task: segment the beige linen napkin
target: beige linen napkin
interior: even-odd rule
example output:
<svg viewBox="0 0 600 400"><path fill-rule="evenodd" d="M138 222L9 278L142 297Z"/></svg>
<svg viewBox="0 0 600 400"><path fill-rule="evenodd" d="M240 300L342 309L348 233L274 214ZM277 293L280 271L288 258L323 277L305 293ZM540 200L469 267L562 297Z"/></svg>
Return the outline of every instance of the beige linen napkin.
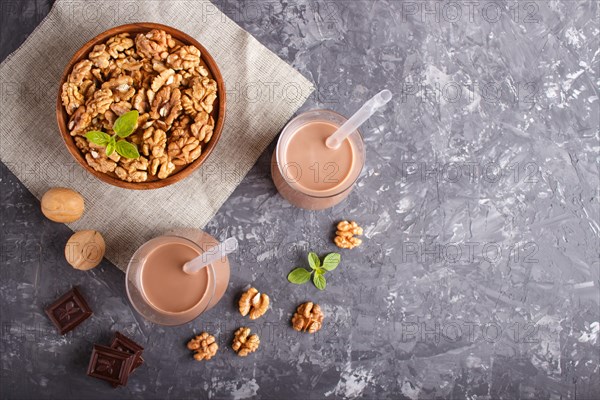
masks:
<svg viewBox="0 0 600 400"><path fill-rule="evenodd" d="M0 158L30 191L39 199L48 188L55 186L70 187L80 192L86 200L86 210L82 219L69 225L73 230L92 229L100 231L105 238L107 246L106 257L124 271L129 258L139 245L173 227L202 227L210 220L289 119L314 89L311 83L223 14L212 3L203 0L187 1L158 0L138 1L73 1L59 0L54 5L50 13L19 49L8 57L0 66L1 101L0 106ZM220 67L227 88L227 107L225 124L219 143L205 164L186 179L169 187L148 191L136 191L117 188L97 180L76 163L66 149L58 131L55 115L55 105L60 75L71 57L85 42L105 30L121 24L144 21L161 23L175 27L191 35L206 47Z"/></svg>

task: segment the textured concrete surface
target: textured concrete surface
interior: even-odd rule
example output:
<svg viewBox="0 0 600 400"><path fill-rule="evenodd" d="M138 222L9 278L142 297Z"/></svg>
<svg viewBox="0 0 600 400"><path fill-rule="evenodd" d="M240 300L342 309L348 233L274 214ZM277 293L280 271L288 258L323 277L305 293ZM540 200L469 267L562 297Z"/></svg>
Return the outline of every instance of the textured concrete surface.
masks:
<svg viewBox="0 0 600 400"><path fill-rule="evenodd" d="M318 90L302 109L326 107L348 115L367 97L386 86L396 94L392 104L364 127L368 162L355 190L347 201L325 212L310 212L292 208L278 196L269 178L270 150L265 154L205 230L220 238L235 234L242 249L232 260L232 278L227 293L219 305L194 322L181 327L163 328L143 321L127 303L122 273L107 263L87 273L72 270L63 259L63 246L70 234L67 228L44 219L35 198L2 166L1 195L2 210L1 323L1 398L228 398L313 399L323 398L432 399L592 399L600 397L599 350L599 218L598 199L599 101L599 10L597 1L305 1L237 2L216 2L218 7L315 83ZM305 265L306 251L330 252L333 223L342 218L356 219L365 229L365 243L357 250L343 252L341 266L329 275L327 291L289 285L284 277L294 266ZM127 332L145 347L146 364L133 374L126 388L115 389L84 374L93 342L106 343L116 329ZM2 1L1 48L3 58L20 44L50 8L49 1ZM96 314L68 336L59 337L41 309L74 284L79 285ZM315 337L298 334L289 327L289 319L296 305L308 299L321 303L326 313L326 325ZM240 316L234 306L241 289L250 283L272 296L272 310L253 324ZM222 350L208 363L194 363L184 345L192 334L206 329L216 334ZM242 324L254 328L262 338L260 351L242 360L229 347L233 330ZM134 3L123 1L117 12L131 12Z"/></svg>

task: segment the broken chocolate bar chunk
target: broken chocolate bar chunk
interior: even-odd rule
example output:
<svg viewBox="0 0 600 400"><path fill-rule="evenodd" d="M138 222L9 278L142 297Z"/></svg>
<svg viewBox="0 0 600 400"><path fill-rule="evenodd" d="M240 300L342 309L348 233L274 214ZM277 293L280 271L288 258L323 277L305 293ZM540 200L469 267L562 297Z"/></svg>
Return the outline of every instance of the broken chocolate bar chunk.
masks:
<svg viewBox="0 0 600 400"><path fill-rule="evenodd" d="M134 360L131 371L135 370L138 367L143 364L143 359L141 355L143 351L143 347L136 343L131 339L127 337L121 333L117 331L115 333L112 341L110 347L114 349L128 353L134 356Z"/></svg>
<svg viewBox="0 0 600 400"><path fill-rule="evenodd" d="M103 380L110 383L114 386L121 385L125 385L135 357L129 353L117 350L109 347L95 344L88 368L87 375L93 377Z"/></svg>
<svg viewBox="0 0 600 400"><path fill-rule="evenodd" d="M92 311L84 298L77 288L73 287L72 289L63 295L45 309L46 314L57 328L62 336L63 335L72 330L92 315Z"/></svg>

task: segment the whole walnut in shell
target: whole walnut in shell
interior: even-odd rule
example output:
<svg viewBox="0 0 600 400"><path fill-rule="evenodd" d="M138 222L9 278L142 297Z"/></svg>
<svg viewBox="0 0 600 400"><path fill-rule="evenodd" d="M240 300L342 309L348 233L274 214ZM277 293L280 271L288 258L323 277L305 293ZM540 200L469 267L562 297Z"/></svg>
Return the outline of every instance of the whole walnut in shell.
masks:
<svg viewBox="0 0 600 400"><path fill-rule="evenodd" d="M324 315L319 305L311 302L307 302L300 305L291 320L293 328L298 331L307 331L310 333L314 333L321 329Z"/></svg>
<svg viewBox="0 0 600 400"><path fill-rule="evenodd" d="M241 327L235 332L233 341L232 345L232 349L236 352L239 357L244 357L258 349L260 342L258 335L254 334L250 335L250 328L245 327Z"/></svg>
<svg viewBox="0 0 600 400"><path fill-rule="evenodd" d="M245 316L249 314L250 319L254 320L265 314L269 306L270 300L267 294L259 293L257 289L252 287L245 292L244 292L240 298L239 303L239 310L242 316Z"/></svg>
<svg viewBox="0 0 600 400"><path fill-rule="evenodd" d="M85 207L83 197L77 192L67 188L57 187L49 190L44 194L41 200L41 209L43 214L49 219L55 222L68 223L76 221L82 216Z"/></svg>
<svg viewBox="0 0 600 400"><path fill-rule="evenodd" d="M68 241L65 247L65 257L68 263L75 268L81 270L88 270L94 268L101 262L105 252L105 243L103 237L99 232L92 230L83 230L73 234Z"/></svg>

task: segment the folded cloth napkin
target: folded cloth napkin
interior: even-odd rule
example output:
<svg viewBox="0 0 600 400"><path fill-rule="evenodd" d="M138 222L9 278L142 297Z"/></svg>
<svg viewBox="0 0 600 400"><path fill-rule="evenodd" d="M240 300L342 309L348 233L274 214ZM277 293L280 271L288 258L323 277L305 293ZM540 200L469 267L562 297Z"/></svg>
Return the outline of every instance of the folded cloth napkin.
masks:
<svg viewBox="0 0 600 400"><path fill-rule="evenodd" d="M118 2L111 0L77 2L58 0L48 15L21 47L0 64L0 81L2 85L0 112L0 159L38 199L52 186L69 187L81 193L86 200L86 209L82 219L68 226L74 230L93 229L102 233L107 244L106 258L125 271L129 259L139 245L173 227L203 227L214 215L288 120L314 90L310 82L218 10L214 4L204 0L183 1L157 0ZM156 22L172 26L196 38L213 56L220 68L227 88L227 107L225 124L219 143L204 165L184 180L164 188L147 191L121 189L99 181L76 163L65 147L57 127L55 107L61 73L72 56L87 40L112 27L131 22Z"/></svg>

